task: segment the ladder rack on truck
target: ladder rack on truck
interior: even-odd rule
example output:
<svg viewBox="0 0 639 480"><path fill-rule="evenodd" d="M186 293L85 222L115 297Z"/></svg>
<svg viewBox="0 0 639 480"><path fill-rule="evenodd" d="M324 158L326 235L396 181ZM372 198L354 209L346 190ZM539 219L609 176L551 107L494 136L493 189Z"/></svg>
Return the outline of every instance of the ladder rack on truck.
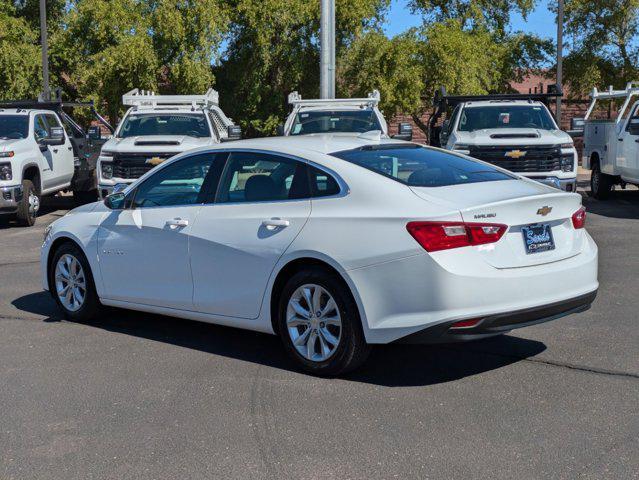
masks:
<svg viewBox="0 0 639 480"><path fill-rule="evenodd" d="M297 91L291 92L288 97L288 103L291 105L301 107L308 107L334 105L345 106L377 107L380 101L380 94L378 90L374 90L365 98L349 98L327 99L310 99L304 100Z"/></svg>

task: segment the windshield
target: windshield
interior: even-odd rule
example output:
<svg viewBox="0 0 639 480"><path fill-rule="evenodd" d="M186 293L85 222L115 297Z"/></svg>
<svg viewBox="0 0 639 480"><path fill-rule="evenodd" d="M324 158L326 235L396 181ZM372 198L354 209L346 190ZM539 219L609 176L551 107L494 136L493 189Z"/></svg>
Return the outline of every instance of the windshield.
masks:
<svg viewBox="0 0 639 480"><path fill-rule="evenodd" d="M464 108L461 114L458 127L459 131L471 132L476 130L487 129L498 129L531 128L547 130L554 130L556 127L546 108L540 105L501 105L497 106L474 107Z"/></svg>
<svg viewBox="0 0 639 480"><path fill-rule="evenodd" d="M211 136L204 114L200 113L191 114L173 113L161 114L153 113L141 114L135 113L127 116L124 121L118 133L118 137L123 138L137 136L160 135L168 135L189 136L199 138Z"/></svg>
<svg viewBox="0 0 639 480"><path fill-rule="evenodd" d="M367 132L373 130L382 130L374 110L368 109L362 110L324 111L318 111L300 112L295 116L295 120L291 129L291 135L299 135L319 133L329 133L340 132L347 133L351 132L360 133Z"/></svg>
<svg viewBox="0 0 639 480"><path fill-rule="evenodd" d="M26 115L0 115L0 139L22 139L28 136L29 117Z"/></svg>
<svg viewBox="0 0 639 480"><path fill-rule="evenodd" d="M462 184L512 179L516 177L486 164L454 154L438 150L421 147L417 145L396 145L388 144L379 146L370 146L334 153L333 156L343 159L410 186L421 187L437 187Z"/></svg>

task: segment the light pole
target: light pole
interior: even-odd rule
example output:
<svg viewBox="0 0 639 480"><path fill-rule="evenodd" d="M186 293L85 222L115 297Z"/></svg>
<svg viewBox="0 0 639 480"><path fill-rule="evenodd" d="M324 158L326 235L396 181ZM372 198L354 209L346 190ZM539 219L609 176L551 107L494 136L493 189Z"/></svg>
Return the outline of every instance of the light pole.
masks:
<svg viewBox="0 0 639 480"><path fill-rule="evenodd" d="M563 93L562 84L563 50L563 33L564 11L564 0L558 0L557 21L557 61L556 82L557 86ZM556 97L556 119L559 126L561 129L561 107L562 97Z"/></svg>
<svg viewBox="0 0 639 480"><path fill-rule="evenodd" d="M40 21L41 39L42 61L43 89L43 100L50 100L49 72L48 63L47 25L46 20L46 0L40 0L39 4L40 6Z"/></svg>
<svg viewBox="0 0 639 480"><path fill-rule="evenodd" d="M320 98L327 99L335 98L335 0L320 0L321 4L320 31Z"/></svg>

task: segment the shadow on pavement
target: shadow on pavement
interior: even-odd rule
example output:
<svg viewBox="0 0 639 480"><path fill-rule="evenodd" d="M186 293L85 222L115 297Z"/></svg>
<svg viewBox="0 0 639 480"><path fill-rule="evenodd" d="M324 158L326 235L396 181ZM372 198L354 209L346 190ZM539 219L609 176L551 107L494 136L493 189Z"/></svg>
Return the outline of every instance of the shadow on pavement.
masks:
<svg viewBox="0 0 639 480"><path fill-rule="evenodd" d="M611 193L609 198L605 200L597 200L584 193L583 204L589 213L593 213L599 215L612 218L631 219L639 219L639 190L616 190Z"/></svg>
<svg viewBox="0 0 639 480"><path fill-rule="evenodd" d="M379 345L374 348L366 364L357 371L345 376L345 380L395 387L412 386L424 386L447 382L497 369L520 361L543 352L546 348L543 343L511 336L501 336L491 339L463 344L445 345ZM118 309L107 309L101 317L87 325L110 331L165 343L289 371L294 371L292 363L286 356L278 338L270 335L187 320ZM56 322L64 320L48 292L39 292L20 297L11 303L19 310L47 317L44 322Z"/></svg>
<svg viewBox="0 0 639 480"><path fill-rule="evenodd" d="M76 207L72 196L57 196L43 197L41 205L37 215L38 218L60 211L56 216L61 217L65 215L67 211ZM9 216L0 216L0 230L12 227L19 228L17 221Z"/></svg>

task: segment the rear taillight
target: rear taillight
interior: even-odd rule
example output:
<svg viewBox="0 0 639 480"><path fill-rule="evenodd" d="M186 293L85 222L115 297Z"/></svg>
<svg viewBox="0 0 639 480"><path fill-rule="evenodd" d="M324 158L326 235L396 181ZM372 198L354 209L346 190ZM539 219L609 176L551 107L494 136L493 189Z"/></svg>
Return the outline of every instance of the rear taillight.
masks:
<svg viewBox="0 0 639 480"><path fill-rule="evenodd" d="M477 326L481 321L483 319L480 318L476 319L471 319L459 321L452 324L449 328L449 329L454 330L459 330L473 328Z"/></svg>
<svg viewBox="0 0 639 480"><path fill-rule="evenodd" d="M411 222L407 224L407 230L424 249L431 252L467 246L486 244L497 242L507 230L507 226L498 224L488 224L456 222Z"/></svg>
<svg viewBox="0 0 639 480"><path fill-rule="evenodd" d="M575 229L579 229L584 228L586 220L586 211L585 207L582 206L579 210L572 215L572 222Z"/></svg>

